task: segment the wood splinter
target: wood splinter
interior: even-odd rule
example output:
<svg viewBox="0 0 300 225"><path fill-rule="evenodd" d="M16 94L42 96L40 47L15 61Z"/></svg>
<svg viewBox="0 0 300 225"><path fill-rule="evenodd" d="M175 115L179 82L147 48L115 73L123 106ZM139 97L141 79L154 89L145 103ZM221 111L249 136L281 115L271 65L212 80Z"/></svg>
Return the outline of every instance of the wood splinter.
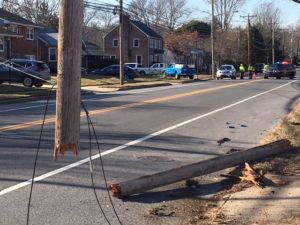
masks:
<svg viewBox="0 0 300 225"><path fill-rule="evenodd" d="M54 160L56 160L58 155L59 152L61 155L65 155L63 154L70 149L73 149L74 154L77 155L78 155L79 145L77 144L67 144L69 145L61 146L59 145L55 148L54 153Z"/></svg>

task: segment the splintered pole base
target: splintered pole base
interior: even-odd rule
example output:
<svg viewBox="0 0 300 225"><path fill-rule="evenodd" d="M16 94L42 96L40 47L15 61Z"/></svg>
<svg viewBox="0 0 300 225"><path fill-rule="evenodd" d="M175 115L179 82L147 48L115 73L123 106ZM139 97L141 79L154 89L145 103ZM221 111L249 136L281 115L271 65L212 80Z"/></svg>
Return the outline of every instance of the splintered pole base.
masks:
<svg viewBox="0 0 300 225"><path fill-rule="evenodd" d="M56 146L54 150L54 160L56 160L58 155L59 152L62 155L64 155L65 152L71 149L73 149L74 154L77 155L78 155L79 148L79 144L69 144L67 145L63 145L65 146L60 145Z"/></svg>

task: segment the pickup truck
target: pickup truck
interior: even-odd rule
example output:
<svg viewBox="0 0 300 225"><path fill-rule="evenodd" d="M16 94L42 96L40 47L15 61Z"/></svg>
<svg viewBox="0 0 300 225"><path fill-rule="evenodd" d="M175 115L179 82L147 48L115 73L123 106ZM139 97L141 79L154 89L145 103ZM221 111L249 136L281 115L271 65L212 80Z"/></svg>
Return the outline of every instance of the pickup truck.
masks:
<svg viewBox="0 0 300 225"><path fill-rule="evenodd" d="M157 63L153 64L150 68L142 67L140 64L136 63L126 63L123 65L127 65L129 67L138 71L140 75L149 75L158 74L162 74L166 66L166 64L164 63Z"/></svg>
<svg viewBox="0 0 300 225"><path fill-rule="evenodd" d="M194 74L195 76L196 72L195 68L191 68L186 64L172 64L164 70L164 74L167 76L172 76L179 80L181 76L187 77L188 75L189 79L194 79Z"/></svg>

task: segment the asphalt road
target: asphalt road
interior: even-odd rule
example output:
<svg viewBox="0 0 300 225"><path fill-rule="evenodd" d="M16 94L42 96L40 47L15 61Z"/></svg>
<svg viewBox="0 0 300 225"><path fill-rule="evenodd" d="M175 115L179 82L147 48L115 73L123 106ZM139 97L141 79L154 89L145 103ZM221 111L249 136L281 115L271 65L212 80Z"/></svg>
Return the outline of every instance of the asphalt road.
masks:
<svg viewBox="0 0 300 225"><path fill-rule="evenodd" d="M293 107L300 98L299 71L296 79L273 79L208 81L163 87L106 93L98 93L83 97L84 103L90 112L100 143L105 171L108 184L115 183L224 154L232 148L245 149L256 146L267 131L276 125ZM38 182L34 184L30 212L30 224L108 224L97 204L92 187L88 160L89 154L89 138L86 117L81 117L81 148L78 156L74 156L71 150L64 156L59 156L57 161L53 162L54 128L53 122L55 107L54 101L50 101L36 171ZM41 126L39 121L36 126L32 122L42 120L46 101L38 101L14 104L0 105L0 224L26 224L27 207L30 189L30 182L25 182L31 178ZM171 191L184 194L186 190L182 181L165 187L159 188L121 200L112 198L122 224L154 224L156 223L145 215L147 210L157 203L174 200L167 194ZM106 216L111 224L119 224L108 198L102 173L100 160L97 156L94 162L94 177L100 202ZM203 187L194 191L197 195L213 193L219 187L212 185L213 179L210 175L202 177ZM226 137L232 140L220 146L217 145L217 140ZM91 154L96 155L98 151L94 140ZM168 220L165 224L174 224L176 217Z"/></svg>

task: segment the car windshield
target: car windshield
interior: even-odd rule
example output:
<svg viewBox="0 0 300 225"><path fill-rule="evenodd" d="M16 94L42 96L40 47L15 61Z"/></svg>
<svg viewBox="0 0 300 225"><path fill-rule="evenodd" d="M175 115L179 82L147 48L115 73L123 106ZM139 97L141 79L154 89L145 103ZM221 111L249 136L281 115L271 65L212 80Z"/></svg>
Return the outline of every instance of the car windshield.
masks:
<svg viewBox="0 0 300 225"><path fill-rule="evenodd" d="M231 66L222 66L221 65L220 70L231 70Z"/></svg>

